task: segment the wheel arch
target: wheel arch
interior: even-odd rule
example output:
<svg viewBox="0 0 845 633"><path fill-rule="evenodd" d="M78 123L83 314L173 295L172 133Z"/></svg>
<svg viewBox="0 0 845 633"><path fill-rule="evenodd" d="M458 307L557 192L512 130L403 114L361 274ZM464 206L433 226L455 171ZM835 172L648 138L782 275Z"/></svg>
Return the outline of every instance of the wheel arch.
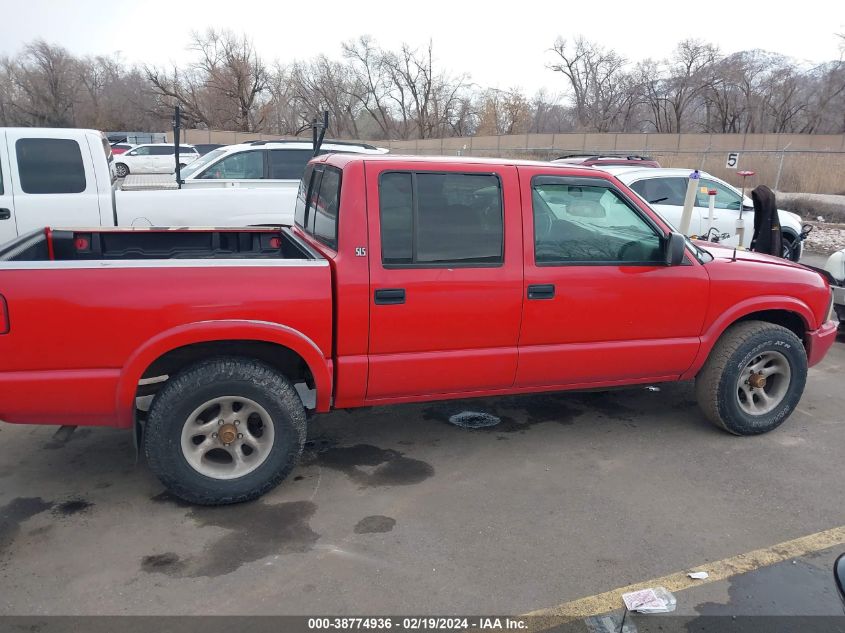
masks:
<svg viewBox="0 0 845 633"><path fill-rule="evenodd" d="M681 380L692 379L702 368L716 343L726 330L736 323L752 320L757 320L783 326L793 332L806 346L806 334L815 328L815 318L813 312L804 302L792 297L763 296L752 298L735 305L714 321L702 335L699 350L690 368L681 376Z"/></svg>
<svg viewBox="0 0 845 633"><path fill-rule="evenodd" d="M139 379L174 371L199 360L221 355L240 355L262 360L286 373L301 362L316 391L316 410L321 412L329 410L332 391L332 364L314 342L302 333L283 325L259 321L231 321L201 322L181 325L161 333L145 343L133 353L122 368L116 395L119 427L131 427L134 423L135 400Z"/></svg>

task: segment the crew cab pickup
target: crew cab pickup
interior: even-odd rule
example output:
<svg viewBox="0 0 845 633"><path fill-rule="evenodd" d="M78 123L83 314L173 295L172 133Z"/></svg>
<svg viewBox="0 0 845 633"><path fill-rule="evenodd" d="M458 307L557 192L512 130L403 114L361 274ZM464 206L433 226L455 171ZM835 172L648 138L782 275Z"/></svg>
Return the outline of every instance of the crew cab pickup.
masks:
<svg viewBox="0 0 845 633"><path fill-rule="evenodd" d="M834 342L830 286L820 274L779 258L692 242L675 232L639 197L613 176L593 169L523 161L336 154L311 160L300 183L293 228L215 229L41 229L0 249L0 419L14 423L116 426L136 430L151 469L174 494L197 504L223 504L255 498L279 483L294 468L305 441L306 411L493 395L601 388L695 379L698 400L706 418L733 434L754 435L774 429L792 413L804 390L808 366L819 362ZM148 412L138 411L138 397L154 393Z"/></svg>

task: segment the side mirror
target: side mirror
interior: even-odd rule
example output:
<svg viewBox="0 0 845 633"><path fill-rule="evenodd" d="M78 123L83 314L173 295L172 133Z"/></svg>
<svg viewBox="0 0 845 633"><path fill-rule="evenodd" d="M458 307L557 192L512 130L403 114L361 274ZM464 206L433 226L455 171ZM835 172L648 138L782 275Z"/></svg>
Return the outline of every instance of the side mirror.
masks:
<svg viewBox="0 0 845 633"><path fill-rule="evenodd" d="M667 236L665 243L665 263L669 266L676 266L681 265L684 259L685 251L685 239L683 235L679 233L673 232Z"/></svg>
<svg viewBox="0 0 845 633"><path fill-rule="evenodd" d="M833 572L837 588L841 599L845 602L845 554L840 554L834 563Z"/></svg>
<svg viewBox="0 0 845 633"><path fill-rule="evenodd" d="M810 232L814 231L814 226L809 224L803 224L802 227L800 238L802 240L806 239Z"/></svg>

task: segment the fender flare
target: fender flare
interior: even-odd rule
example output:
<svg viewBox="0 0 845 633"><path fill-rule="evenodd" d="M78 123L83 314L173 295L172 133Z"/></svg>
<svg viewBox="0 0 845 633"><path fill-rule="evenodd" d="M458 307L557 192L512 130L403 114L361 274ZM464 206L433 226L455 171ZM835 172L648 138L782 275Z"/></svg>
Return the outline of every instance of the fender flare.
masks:
<svg viewBox="0 0 845 633"><path fill-rule="evenodd" d="M242 320L226 320L222 321L204 321L180 325L160 333L147 341L132 353L122 368L116 392L116 408L119 427L128 428L134 424L135 396L138 382L146 369L157 359L168 352L183 346L199 343L230 340L246 340L273 343L290 349L303 358L313 376L317 392L316 409L320 413L330 409L333 379L333 367L331 359L327 359L315 343L302 333L284 325L262 321Z"/></svg>
<svg viewBox="0 0 845 633"><path fill-rule="evenodd" d="M700 347L692 364L679 379L688 380L694 378L706 361L716 343L725 331L733 324L744 317L756 312L771 310L785 311L798 315L802 320L807 331L815 330L815 316L807 304L797 298L785 296L771 295L764 295L746 299L732 306L716 318L703 333L700 338Z"/></svg>

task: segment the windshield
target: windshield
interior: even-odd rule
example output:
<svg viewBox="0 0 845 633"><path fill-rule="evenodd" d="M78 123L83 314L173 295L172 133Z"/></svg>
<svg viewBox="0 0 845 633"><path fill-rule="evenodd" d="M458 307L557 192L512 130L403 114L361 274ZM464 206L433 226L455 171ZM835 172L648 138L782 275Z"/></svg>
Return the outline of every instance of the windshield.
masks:
<svg viewBox="0 0 845 633"><path fill-rule="evenodd" d="M182 168L181 175L184 178L190 177L226 153L226 148L218 148L204 155L192 162L186 167Z"/></svg>

